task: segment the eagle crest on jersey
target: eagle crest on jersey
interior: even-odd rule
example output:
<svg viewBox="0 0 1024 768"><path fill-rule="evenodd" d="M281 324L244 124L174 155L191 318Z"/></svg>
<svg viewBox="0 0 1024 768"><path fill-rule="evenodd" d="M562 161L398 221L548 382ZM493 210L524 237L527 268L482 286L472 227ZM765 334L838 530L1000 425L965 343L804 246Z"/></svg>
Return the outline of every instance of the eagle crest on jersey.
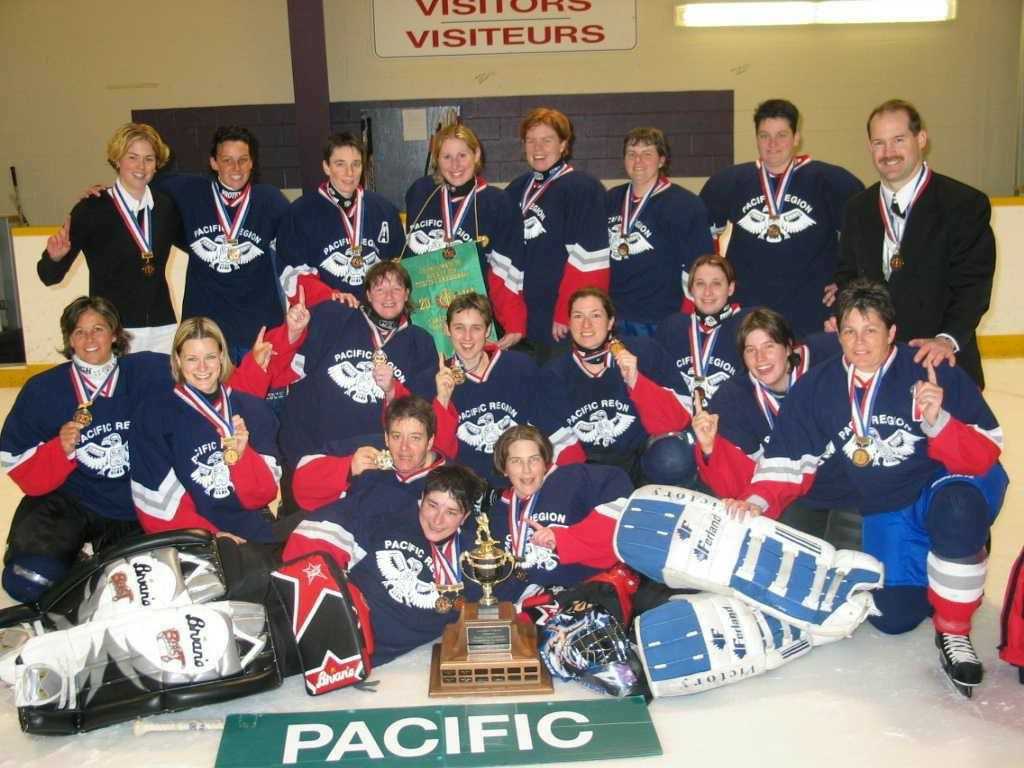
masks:
<svg viewBox="0 0 1024 768"><path fill-rule="evenodd" d="M631 425L635 420L635 416L618 412L610 418L605 410L601 409L591 413L587 420L582 420L575 423L572 428L579 440L587 444L602 447L611 446Z"/></svg>
<svg viewBox="0 0 1024 768"><path fill-rule="evenodd" d="M444 233L442 229L434 229L427 231L421 229L410 232L407 239L407 243L409 250L416 254L421 254L442 249L445 243Z"/></svg>
<svg viewBox="0 0 1024 768"><path fill-rule="evenodd" d="M368 360L363 360L354 365L351 361L345 360L328 368L328 373L331 379L354 401L361 404L374 403L378 402L384 398L384 394L374 381L372 376L373 362Z"/></svg>
<svg viewBox="0 0 1024 768"><path fill-rule="evenodd" d="M524 220L524 241L532 240L546 233L546 229L537 216L531 216Z"/></svg>
<svg viewBox="0 0 1024 768"><path fill-rule="evenodd" d="M525 569L535 568L545 571L552 571L559 566L559 560L556 552L548 548L536 546L531 542L527 542L523 557L521 567ZM511 552L512 548L511 534L506 534L505 539L505 549Z"/></svg>
<svg viewBox="0 0 1024 768"><path fill-rule="evenodd" d="M207 495L211 496L215 499L223 499L230 495L234 489L230 476L230 470L223 458L223 451L214 451L206 457L206 463L202 463L196 456L191 457L195 468L191 474L191 480L201 487Z"/></svg>
<svg viewBox="0 0 1024 768"><path fill-rule="evenodd" d="M719 388L729 380L730 376L728 372L724 371L717 371L707 376L705 382L700 385L704 391L706 398L711 398ZM695 379L692 365L684 372L679 372L685 382L690 392L693 392L695 385Z"/></svg>
<svg viewBox="0 0 1024 768"><path fill-rule="evenodd" d="M506 431L517 424L508 414L504 415L496 422L493 413L485 413L475 422L465 421L459 425L457 432L458 439L469 446L492 455L497 439Z"/></svg>
<svg viewBox="0 0 1024 768"><path fill-rule="evenodd" d="M364 281L367 270L371 267L380 262L379 254L373 249L364 249L361 254L362 263L359 267L352 265L352 259L351 246L347 245L343 253L338 251L333 251L319 264L319 268L332 275L352 285L361 285Z"/></svg>
<svg viewBox="0 0 1024 768"><path fill-rule="evenodd" d="M228 257L229 247L223 234L218 234L215 240L205 236L195 241L190 245L193 253L218 273L227 274L254 260L263 254L263 250L250 241L239 241L237 246L239 257L235 262Z"/></svg>
<svg viewBox="0 0 1024 768"><path fill-rule="evenodd" d="M897 429L887 438L883 440L876 430L872 428L871 433L874 438L872 462L872 466L892 467L900 465L914 454L916 443L925 438L915 435L903 429ZM843 450L847 457L852 460L854 452L857 448L854 435L843 446Z"/></svg>
<svg viewBox="0 0 1024 768"><path fill-rule="evenodd" d="M741 228L760 239L770 243L778 243L788 239L794 234L801 232L816 224L816 221L799 208L795 208L781 213L778 219L773 222L766 211L751 208L736 224Z"/></svg>
<svg viewBox="0 0 1024 768"><path fill-rule="evenodd" d="M76 449L75 455L77 460L100 476L113 479L123 477L130 469L129 449L117 432L105 437L99 444L93 443L85 443Z"/></svg>
<svg viewBox="0 0 1024 768"><path fill-rule="evenodd" d="M425 570L423 562L398 550L378 550L375 554L378 569L385 578L384 585L392 599L401 604L427 610L433 610L438 597L437 590L432 580L428 582L420 580L419 575Z"/></svg>
<svg viewBox="0 0 1024 768"><path fill-rule="evenodd" d="M616 261L622 261L627 260L630 256L637 255L650 251L654 248L643 234L638 231L633 231L623 238L620 229L616 227L609 227L610 258ZM623 242L627 243L628 253L624 256L620 254L618 249Z"/></svg>

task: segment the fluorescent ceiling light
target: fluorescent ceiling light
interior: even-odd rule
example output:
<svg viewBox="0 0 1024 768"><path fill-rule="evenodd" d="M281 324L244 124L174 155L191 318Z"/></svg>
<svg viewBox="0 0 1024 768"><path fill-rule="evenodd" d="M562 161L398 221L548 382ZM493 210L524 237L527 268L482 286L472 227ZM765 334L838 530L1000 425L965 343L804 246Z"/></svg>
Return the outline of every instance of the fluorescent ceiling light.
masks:
<svg viewBox="0 0 1024 768"><path fill-rule="evenodd" d="M946 21L956 18L956 0L823 0L783 1L776 2L722 2L690 3L676 6L675 26L702 27L806 25L811 24L842 24Z"/></svg>

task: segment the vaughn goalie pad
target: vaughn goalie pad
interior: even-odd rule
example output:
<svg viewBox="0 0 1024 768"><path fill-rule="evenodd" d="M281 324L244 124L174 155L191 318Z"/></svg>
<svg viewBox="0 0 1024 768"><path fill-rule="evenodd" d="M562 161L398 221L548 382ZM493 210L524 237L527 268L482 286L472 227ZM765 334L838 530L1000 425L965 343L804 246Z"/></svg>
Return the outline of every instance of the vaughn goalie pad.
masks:
<svg viewBox="0 0 1024 768"><path fill-rule="evenodd" d="M223 701L278 687L281 679L264 607L254 603L217 602L201 605L148 610L94 620L78 626L30 638L0 669L0 679L15 687L15 700L22 729L30 733L63 734L89 730L138 717Z"/></svg>
<svg viewBox="0 0 1024 768"><path fill-rule="evenodd" d="M862 552L837 551L826 542L762 516L743 521L729 517L721 500L689 490L669 486L649 485L636 490L627 501L614 533L615 552L624 563L672 588L693 588L736 597L771 615L811 632L815 645L848 636L875 608L869 591L883 586L883 566L874 558Z"/></svg>
<svg viewBox="0 0 1024 768"><path fill-rule="evenodd" d="M365 680L370 673L373 642L368 610L361 594L347 579L343 571L335 566L332 558L315 553L289 563L271 573L271 588L266 599L275 624L287 621L295 653L290 653L284 674L302 673L308 695L318 695Z"/></svg>
<svg viewBox="0 0 1024 768"><path fill-rule="evenodd" d="M737 682L776 668L809 652L812 646L806 632L763 613L732 597L710 594L702 594L674 599L640 615L634 624L638 650L651 692L656 697L693 694Z"/></svg>

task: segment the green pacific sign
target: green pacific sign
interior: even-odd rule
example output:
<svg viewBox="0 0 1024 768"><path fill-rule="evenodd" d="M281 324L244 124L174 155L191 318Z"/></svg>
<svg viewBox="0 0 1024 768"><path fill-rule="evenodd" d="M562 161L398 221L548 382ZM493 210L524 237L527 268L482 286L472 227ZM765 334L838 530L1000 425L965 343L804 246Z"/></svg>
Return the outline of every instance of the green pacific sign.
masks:
<svg viewBox="0 0 1024 768"><path fill-rule="evenodd" d="M502 766L639 757L663 754L643 697L620 699L342 710L293 714L232 715L227 718L215 768L264 768L293 765L380 768L419 766Z"/></svg>

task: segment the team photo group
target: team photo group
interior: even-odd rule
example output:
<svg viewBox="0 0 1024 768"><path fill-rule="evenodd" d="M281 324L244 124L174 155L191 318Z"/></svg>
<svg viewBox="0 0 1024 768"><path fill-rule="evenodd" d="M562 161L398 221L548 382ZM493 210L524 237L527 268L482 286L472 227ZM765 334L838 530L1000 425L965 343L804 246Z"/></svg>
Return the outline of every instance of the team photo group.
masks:
<svg viewBox="0 0 1024 768"><path fill-rule="evenodd" d="M983 669L971 641L972 616L982 602L991 527L1009 482L1000 462L1003 434L986 400L976 328L989 306L996 260L988 197L927 165L928 129L910 102L887 100L866 115L866 140L878 180L867 188L849 171L800 153L800 113L787 99L759 103L752 124L758 159L713 173L697 196L671 181L671 147L656 126L630 129L621 144L626 183L610 189L572 163L572 121L556 108L535 107L519 125L524 172L502 189L486 182L485 151L469 123L442 125L430 140L430 173L408 185L403 210L365 184L372 161L360 136L334 133L323 146L323 182L294 201L258 179L258 141L244 126L220 126L210 140L208 176L169 172L170 149L152 126L133 122L118 129L105 147L114 181L86 189L36 264L43 284L59 285L82 253L90 292L66 305L59 321L65 362L31 378L21 390L0 432L0 463L23 494L6 537L2 587L18 605L0 611L0 679L14 686L21 726L37 733L67 733L267 690L296 673L313 696L363 681L379 666L440 636L486 590L464 573L465 554L493 537L515 564L492 589L536 635L541 660L552 675L616 695L667 696L700 692L773 669L870 623L884 634L904 634L931 620L938 663L963 696L983 682ZM457 264L477 286L420 301L421 279ZM188 255L180 323L166 276L172 246ZM439 313L435 328L421 320L428 307Z"/></svg>

